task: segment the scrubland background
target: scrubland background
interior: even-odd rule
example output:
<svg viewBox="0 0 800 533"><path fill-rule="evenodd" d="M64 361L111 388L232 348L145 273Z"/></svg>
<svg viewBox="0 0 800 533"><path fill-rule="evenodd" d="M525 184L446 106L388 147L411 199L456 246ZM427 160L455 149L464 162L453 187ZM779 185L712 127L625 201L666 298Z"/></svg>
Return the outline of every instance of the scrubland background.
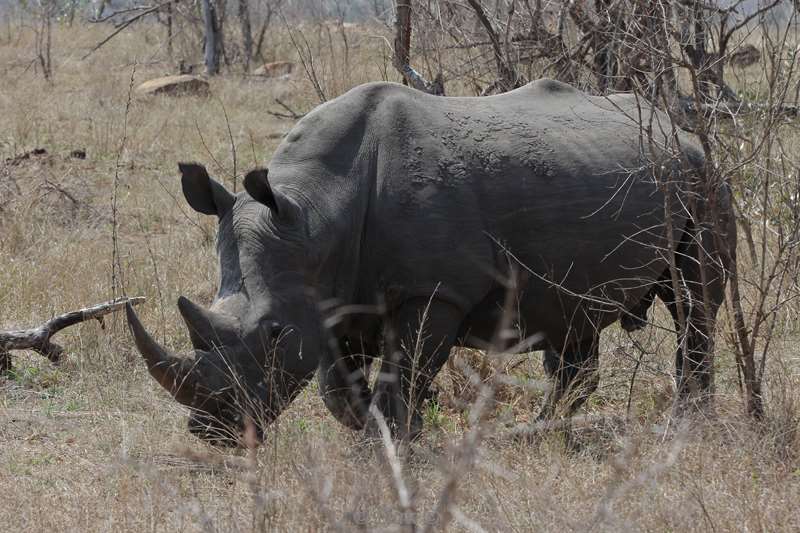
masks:
<svg viewBox="0 0 800 533"><path fill-rule="evenodd" d="M587 530L797 531L800 526L800 476L798 426L800 411L800 341L791 291L770 337L764 381L766 413L757 424L745 414L731 338L731 321L723 310L718 328L715 409L705 418L688 422L672 419L674 335L662 304L655 304L653 326L629 336L614 326L603 334L600 388L584 409L590 424L577 424L569 439L559 430L526 441L510 430L533 419L543 398L540 389L503 385L487 418L481 444L469 449L469 407L477 392L458 364L449 365L437 380L437 394L425 410L426 432L404 460L401 477L412 495L405 505L382 451L368 448L327 414L313 383L269 431L262 448L246 451L213 448L188 435L184 410L149 377L120 316L72 327L58 336L68 353L59 367L32 353L14 352L14 369L0 380L0 531L213 531L367 529L410 530L426 528L476 531ZM276 98L301 114L319 103L318 93L301 66L289 79L262 79L229 68L210 80L211 96L137 98L130 89L150 78L175 73L178 56L200 61L192 40L178 45L171 59L164 50L162 25L139 23L84 60L82 56L113 29L109 25L57 22L52 29L52 75L46 80L36 59L36 22L8 15L0 26L0 329L30 327L54 315L122 295L148 297L139 314L158 339L177 350L190 346L174 303L180 293L209 304L218 280L214 248L215 221L191 211L181 196L176 162L198 160L231 189L252 166L263 165L294 122L268 114L283 111ZM391 28L373 21L324 33L309 25L306 35L326 97L331 98L364 81L401 79L391 66ZM540 352L519 356L501 365L462 349L452 359L471 365L486 379L499 372L536 383L543 379ZM285 25L275 22L266 39L266 60L299 60ZM732 85L757 91L764 77L761 65L733 72ZM447 94L473 94L470 82L453 81ZM798 143L791 123L781 137L788 151ZM36 148L45 148L46 154L17 157ZM86 151L86 159L70 157L78 149ZM743 260L743 269L759 266Z"/></svg>

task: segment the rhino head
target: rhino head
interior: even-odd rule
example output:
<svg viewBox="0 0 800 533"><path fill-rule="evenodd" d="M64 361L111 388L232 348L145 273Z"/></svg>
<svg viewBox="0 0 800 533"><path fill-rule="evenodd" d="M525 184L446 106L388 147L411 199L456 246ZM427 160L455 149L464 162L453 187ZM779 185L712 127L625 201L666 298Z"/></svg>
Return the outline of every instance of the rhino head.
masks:
<svg viewBox="0 0 800 533"><path fill-rule="evenodd" d="M209 176L205 168L196 164L180 164L183 193L190 206L199 213L218 216L217 250L220 267L220 288L210 308L204 309L182 296L177 305L186 325L194 353L179 356L160 345L148 334L131 307L127 307L127 319L138 350L143 356L150 374L182 404L190 408L189 430L201 438L223 444L237 444L246 424L253 423L260 440L265 425L271 422L313 376L323 345L321 322L315 300L309 290L312 273L303 217L299 206L286 196L270 187L265 169L253 170L244 178L245 192L235 195Z"/></svg>

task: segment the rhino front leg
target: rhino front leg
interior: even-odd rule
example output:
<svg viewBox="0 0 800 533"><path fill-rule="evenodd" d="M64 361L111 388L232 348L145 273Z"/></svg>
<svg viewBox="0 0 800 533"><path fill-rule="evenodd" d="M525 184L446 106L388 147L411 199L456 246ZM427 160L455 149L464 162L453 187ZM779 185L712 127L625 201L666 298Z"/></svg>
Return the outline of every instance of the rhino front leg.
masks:
<svg viewBox="0 0 800 533"><path fill-rule="evenodd" d="M421 299L414 299L406 302L390 317L385 334L386 348L379 372L373 401L381 411L394 435L402 439L414 439L422 429L422 420L419 410L433 380L446 361L456 338L463 315L455 306L444 301Z"/></svg>
<svg viewBox="0 0 800 533"><path fill-rule="evenodd" d="M338 338L338 353L333 361L320 367L318 378L320 391L323 401L333 415L344 425L352 429L359 430L364 429L367 419L369 406L371 401L371 394L368 383L369 370L373 358L378 352L378 346L376 342L370 342L362 339L356 340L347 337Z"/></svg>
<svg viewBox="0 0 800 533"><path fill-rule="evenodd" d="M563 403L563 414L570 416L580 407L597 388L599 381L599 371L598 335L589 339L567 347L562 350L546 349L544 357L544 369L552 381L552 389L548 394L538 418L539 420L552 418L559 413L559 404Z"/></svg>

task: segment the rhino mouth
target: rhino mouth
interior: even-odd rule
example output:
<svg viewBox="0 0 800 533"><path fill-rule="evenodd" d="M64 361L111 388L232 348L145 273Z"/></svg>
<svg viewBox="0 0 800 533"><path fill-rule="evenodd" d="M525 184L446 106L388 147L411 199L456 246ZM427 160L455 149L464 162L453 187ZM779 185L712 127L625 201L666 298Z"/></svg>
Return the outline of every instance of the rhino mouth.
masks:
<svg viewBox="0 0 800 533"><path fill-rule="evenodd" d="M126 307L127 321L137 349L141 354L152 377L180 403L190 408L189 431L200 438L217 445L232 446L246 444L243 439L247 429L246 420L251 420L257 441L262 441L264 430L292 400L309 380L309 376L297 377L273 367L268 373L263 364L258 364L247 349L239 334L238 322L221 314L204 310L182 296L178 303L179 310L189 330L194 353L178 355L161 345L147 332L130 303Z"/></svg>
<svg viewBox="0 0 800 533"><path fill-rule="evenodd" d="M251 447L256 444L263 442L264 436L264 426L270 422L262 420L255 420L251 416L243 415L241 411L232 412L222 415L196 409L192 409L188 421L189 432L198 438L214 446L233 448L234 447Z"/></svg>
<svg viewBox="0 0 800 533"><path fill-rule="evenodd" d="M229 447L235 447L241 443L241 430L238 425L222 421L218 417L206 412L193 409L188 422L188 426L190 433L202 440L216 446ZM259 429L259 442L261 439L261 433Z"/></svg>

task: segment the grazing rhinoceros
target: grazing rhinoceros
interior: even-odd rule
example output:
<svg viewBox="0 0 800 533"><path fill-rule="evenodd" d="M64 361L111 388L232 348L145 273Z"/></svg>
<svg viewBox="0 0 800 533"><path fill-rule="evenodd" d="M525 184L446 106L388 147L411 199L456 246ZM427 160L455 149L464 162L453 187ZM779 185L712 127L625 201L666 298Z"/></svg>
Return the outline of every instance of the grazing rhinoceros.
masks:
<svg viewBox="0 0 800 533"><path fill-rule="evenodd" d="M656 293L668 306L677 324L686 321L684 349L677 352L679 394L710 389L710 329L724 294L725 267L734 255L735 232L727 187L714 192L717 214L701 228L688 214L712 211L694 189L703 173L703 157L686 133L672 129L666 117L630 95L592 97L557 81L541 80L503 95L477 98L435 97L392 83L362 85L312 111L294 127L276 151L268 167L247 173L243 192L233 195L197 164L181 164L183 193L194 210L218 217L219 292L208 311L182 297L177 302L195 348L194 357L177 357L153 341L129 307L128 317L135 341L153 376L182 403L191 408L190 430L206 438L234 435L252 418L259 432L278 415L316 372L325 404L341 422L353 428L363 428L373 402L402 436L419 430L418 405L454 345L481 347L492 337L503 305L509 279L516 270L515 330L537 334L526 349L546 349L545 366L555 382L542 414L548 415L571 386L580 392L569 399L576 408L595 387L599 333L620 316L627 327L637 327ZM386 345L375 390L371 391L364 375L385 338ZM670 261L678 266L676 281L671 278ZM682 298L674 297L674 282L680 285Z"/></svg>

